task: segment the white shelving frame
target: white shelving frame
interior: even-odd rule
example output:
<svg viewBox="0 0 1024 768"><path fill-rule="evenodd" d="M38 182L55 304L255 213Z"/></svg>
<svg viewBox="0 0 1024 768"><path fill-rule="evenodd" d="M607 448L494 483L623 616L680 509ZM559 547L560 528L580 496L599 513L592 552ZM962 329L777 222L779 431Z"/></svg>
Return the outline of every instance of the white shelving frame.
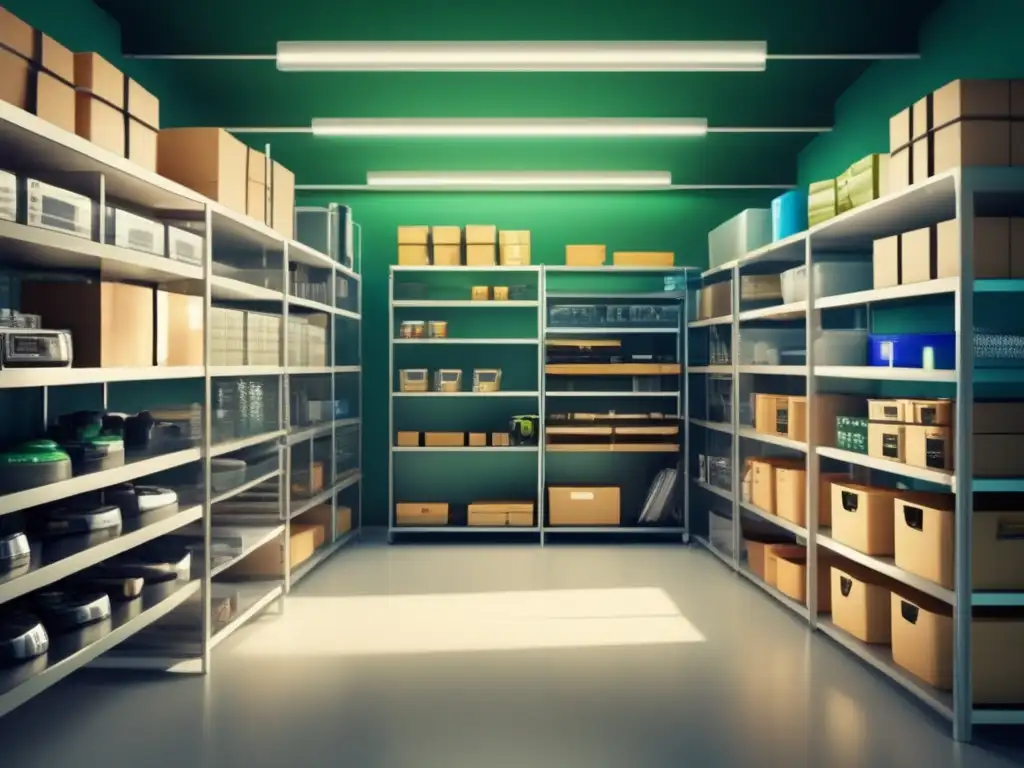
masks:
<svg viewBox="0 0 1024 768"><path fill-rule="evenodd" d="M977 204L982 198L1024 193L1024 173L1020 169L968 168L952 170L750 253L743 259L705 271L701 279L731 278L733 317L689 321L690 330L725 321L732 324L732 365L689 367L688 374L730 374L732 382L732 423L693 422L702 428L732 435L732 492L696 483L732 503L732 554L721 551L701 536L697 539L720 559L806 619L810 627L824 633L952 723L954 739L969 742L974 725L993 724L1024 725L1024 708L975 707L971 694L971 619L973 606L1012 607L1024 605L1024 592L975 592L971 584L973 491L1024 492L1024 478L974 479L969 471L945 472L914 467L820 445L811 420L807 444L759 434L739 425L740 375L748 373L796 376L805 380L809 412L813 407L820 379L955 383L955 467L972 467L972 409L975 382L1024 382L1024 370L975 370L973 357L974 299L976 293L1024 293L1024 280L992 280L975 282L973 274L973 223ZM821 457L843 461L850 465L943 485L955 492L955 589L949 590L895 567L890 558L876 558L856 552L830 538L827 531L819 528L818 489ZM954 684L952 693L935 690L895 665L886 649L868 646L837 628L817 611L818 547L822 547L952 605L954 622ZM780 270L805 263L810 274L817 254L843 252L870 253L873 240L956 218L960 223L961 277L820 298L810 295L806 302L738 313L740 274L745 267L777 262ZM829 366L815 365L813 340L820 329L819 310L850 306L869 306L885 302L938 294L952 294L955 303L956 367L953 371ZM757 440L804 452L807 456L807 530L741 502L740 439ZM807 606L796 604L754 576L743 564L741 509L797 536L808 548ZM746 366L737 364L739 326L745 319L803 318L807 328L806 366Z"/></svg>

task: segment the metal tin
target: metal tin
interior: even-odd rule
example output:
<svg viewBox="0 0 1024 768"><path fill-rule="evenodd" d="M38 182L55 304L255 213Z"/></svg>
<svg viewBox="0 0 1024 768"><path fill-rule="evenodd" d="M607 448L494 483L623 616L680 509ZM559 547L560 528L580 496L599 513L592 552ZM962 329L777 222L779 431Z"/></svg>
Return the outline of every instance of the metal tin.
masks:
<svg viewBox="0 0 1024 768"><path fill-rule="evenodd" d="M428 336L431 338L447 338L447 321L435 321L433 320L428 322Z"/></svg>
<svg viewBox="0 0 1024 768"><path fill-rule="evenodd" d="M424 321L406 321L401 323L400 328L400 338L422 338L425 336L426 324Z"/></svg>

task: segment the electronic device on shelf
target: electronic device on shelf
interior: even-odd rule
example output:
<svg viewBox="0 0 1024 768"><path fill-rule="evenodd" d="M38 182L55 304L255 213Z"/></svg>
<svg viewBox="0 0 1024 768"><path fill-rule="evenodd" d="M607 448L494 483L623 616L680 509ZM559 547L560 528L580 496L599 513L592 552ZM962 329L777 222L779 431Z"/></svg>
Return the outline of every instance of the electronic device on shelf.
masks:
<svg viewBox="0 0 1024 768"><path fill-rule="evenodd" d="M165 225L127 211L107 205L105 213L105 238L107 243L120 247L144 252L159 256L165 256L167 247Z"/></svg>
<svg viewBox="0 0 1024 768"><path fill-rule="evenodd" d="M0 328L25 329L37 329L41 328L41 316L22 312L7 308L0 308Z"/></svg>
<svg viewBox="0 0 1024 768"><path fill-rule="evenodd" d="M36 616L25 612L19 611L0 616L0 666L11 666L32 660L46 653L49 648L49 637L45 628Z"/></svg>
<svg viewBox="0 0 1024 768"><path fill-rule="evenodd" d="M26 442L0 454L0 492L11 493L62 481L73 477L71 458L55 441L45 439Z"/></svg>
<svg viewBox="0 0 1024 768"><path fill-rule="evenodd" d="M201 409L197 406L140 412L134 415L120 414L107 414L104 423L104 429L123 434L126 447L130 449L148 450L154 452L167 452L189 448L201 441Z"/></svg>
<svg viewBox="0 0 1024 768"><path fill-rule="evenodd" d="M8 533L0 533L0 574L5 574L20 569L29 563L31 558L31 549L29 540L23 532L12 532Z"/></svg>
<svg viewBox="0 0 1024 768"><path fill-rule="evenodd" d="M28 368L70 367L72 363L72 337L69 331L31 328L0 327L0 369Z"/></svg>
<svg viewBox="0 0 1024 768"><path fill-rule="evenodd" d="M59 536L94 533L104 531L116 532L120 530L122 523L122 514L120 509L112 504L95 506L83 504L73 504L65 507L59 507L51 511L43 524L42 530L46 535Z"/></svg>
<svg viewBox="0 0 1024 768"><path fill-rule="evenodd" d="M31 178L24 179L25 221L28 225L91 239L93 228L93 203L90 198Z"/></svg>
<svg viewBox="0 0 1024 768"><path fill-rule="evenodd" d="M104 497L107 503L117 506L120 510L122 517L138 517L158 510L169 511L178 507L178 496L176 492L170 489L156 486L136 485L127 483L104 490Z"/></svg>
<svg viewBox="0 0 1024 768"><path fill-rule="evenodd" d="M0 220L12 221L16 221L17 217L17 175L0 169Z"/></svg>
<svg viewBox="0 0 1024 768"><path fill-rule="evenodd" d="M203 266L204 238L200 235L175 226L167 225L166 230L167 241L166 248L166 255L173 260L196 266Z"/></svg>
<svg viewBox="0 0 1024 768"><path fill-rule="evenodd" d="M90 625L110 618L112 610L110 598L105 592L95 591L58 590L38 592L33 597L33 602L44 626L51 633L66 632Z"/></svg>

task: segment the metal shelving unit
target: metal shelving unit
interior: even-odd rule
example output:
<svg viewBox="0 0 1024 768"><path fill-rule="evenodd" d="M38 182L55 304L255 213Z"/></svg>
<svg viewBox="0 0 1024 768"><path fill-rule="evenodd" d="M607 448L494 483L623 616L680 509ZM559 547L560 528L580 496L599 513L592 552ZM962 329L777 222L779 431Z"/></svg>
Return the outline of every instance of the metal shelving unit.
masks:
<svg viewBox="0 0 1024 768"><path fill-rule="evenodd" d="M200 483L179 487L179 508L124 520L120 534L98 543L62 546L58 554L34 541L32 563L0 578L0 606L135 548L168 536L189 538L203 545L192 553L192 577L165 585L147 586L139 599L116 604L111 618L74 633L51 636L49 652L31 662L3 670L0 676L0 716L86 665L209 673L212 649L245 622L284 596L294 582L339 547L358 537L361 501L356 503L352 531L336 530L337 493L361 482L361 457L356 453L354 467L331 473L329 497L332 522L326 544L298 569L291 570L286 546L280 577L239 587L248 596L227 624L215 627L210 607L213 584L260 547L289 537L290 447L324 436L331 440L332 462L339 429L360 427L360 415L289 431L288 391L290 378L312 372L289 367L287 321L290 307L327 314L332 323L353 322L358 347L362 283L357 273L307 246L285 238L265 226L6 103L0 102L0 142L5 168L88 195L100 212L109 201L146 211L155 218L188 226L204 235L204 265L200 267L106 244L104 216L99 216L97 240L0 220L0 258L8 269L88 271L110 281L130 281L203 297L204 365L184 367L6 369L0 372L0 390L40 390L44 427L48 420L51 389L98 385L104 409L113 384L179 382L202 388L203 433L198 446L162 455L128 453L124 466L78 475L68 480L0 496L0 518L118 484L195 467ZM210 311L215 301L255 303L283 318L279 366L211 366ZM272 429L215 443L211 393L213 377L265 377L276 382L280 406ZM276 469L264 471L229 490L212 490L211 459L258 446L266 446L279 457ZM274 290L213 273L214 257L223 251L253 251L266 259L280 258L282 290ZM289 265L297 262L323 269L331 285L332 305L290 296ZM278 487L273 515L237 514L219 516L213 506L243 504L248 492L268 484ZM335 378L354 379L355 402L361 401L361 350L345 365L335 365L336 345L332 345L330 366L315 372L330 377L332 399ZM227 521L244 535L242 546L227 559L213 562L212 538ZM200 619L186 634L188 651L179 651L165 624L186 607ZM335 292L341 279L355 287L356 307L339 308Z"/></svg>
<svg viewBox="0 0 1024 768"><path fill-rule="evenodd" d="M975 281L973 274L974 215L1006 215L1007 205L1024 193L1024 173L1019 169L965 168L947 172L760 249L735 262L705 271L700 277L704 285L731 278L733 316L688 322L691 335L708 326L731 323L733 364L688 366L688 374L726 376L731 382L731 422L691 421L709 434L731 434L731 493L696 480L693 484L731 503L731 553L717 546L710 536L697 539L720 559L853 654L952 723L954 739L969 741L975 724L1024 725L1024 707L976 707L971 699L971 632L973 607L1018 607L1024 604L1023 592L977 592L972 589L972 493L981 491L1024 492L1024 478L974 478L969 471L948 472L914 467L820 444L811 418L807 443L760 434L740 423L741 375L788 376L804 384L810 413L818 391L864 393L864 382L900 382L904 388L946 386L955 400L955 467L972 467L972 407L978 384L1018 383L1024 379L1022 369L976 369L972 339L975 294L1024 294L1024 280ZM819 527L819 466L822 459L843 463L860 472L882 472L902 480L926 482L955 493L955 589L948 589L896 567L892 559L865 555L831 539L830 530ZM821 548L953 606L954 631L954 685L951 693L930 687L893 663L888 647L868 646L837 628L826 614L818 615L818 553ZM820 254L871 254L872 241L955 218L960 222L961 276L822 298L811 295L806 302L738 312L740 275L748 268L759 275L806 264L809 273ZM956 365L954 371L815 365L813 342L822 327L820 311L845 307L874 308L892 302L949 294L955 307ZM741 441L791 450L807 455L807 530L760 510L741 499ZM742 515L744 511L807 544L807 605L799 605L759 579L743 562ZM740 323L795 319L805 321L807 360L804 366L751 366L738 364ZM698 404L687 401L687 415Z"/></svg>

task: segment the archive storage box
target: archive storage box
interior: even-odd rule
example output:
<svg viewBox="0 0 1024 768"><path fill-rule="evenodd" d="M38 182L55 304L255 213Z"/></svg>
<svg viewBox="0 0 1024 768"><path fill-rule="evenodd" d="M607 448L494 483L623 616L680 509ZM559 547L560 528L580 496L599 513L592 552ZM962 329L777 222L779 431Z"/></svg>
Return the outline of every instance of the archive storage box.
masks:
<svg viewBox="0 0 1024 768"><path fill-rule="evenodd" d="M589 526L618 525L620 521L620 488L613 486L596 486L578 487L550 486L548 490L549 498L549 524L553 526Z"/></svg>
<svg viewBox="0 0 1024 768"><path fill-rule="evenodd" d="M732 262L772 242L772 214L770 209L747 209L719 225L708 233L709 267L716 267Z"/></svg>
<svg viewBox="0 0 1024 768"><path fill-rule="evenodd" d="M467 514L467 524L471 526L493 526L502 527L506 526L527 527L534 525L534 506L532 502L477 502L468 505Z"/></svg>
<svg viewBox="0 0 1024 768"><path fill-rule="evenodd" d="M860 568L850 562L841 566L833 564L831 574L831 607L833 624L864 643L888 645L891 641L891 587L885 578L867 569Z"/></svg>
<svg viewBox="0 0 1024 768"><path fill-rule="evenodd" d="M70 132L76 131L74 76L74 58L71 52L51 38L39 32L0 6L0 100L10 103Z"/></svg>
<svg viewBox="0 0 1024 768"><path fill-rule="evenodd" d="M500 230L499 235L500 263L505 266L524 266L531 264L531 241L530 230Z"/></svg>
<svg viewBox="0 0 1024 768"><path fill-rule="evenodd" d="M775 586L780 592L803 605L807 605L807 550L800 546L776 546L771 550L775 557ZM818 573L817 596L818 594L818 613L828 613L831 609L831 561L819 550L817 568Z"/></svg>
<svg viewBox="0 0 1024 768"><path fill-rule="evenodd" d="M565 262L567 266L574 266L587 267L600 266L604 264L606 259L606 245L566 245L566 253Z"/></svg>
<svg viewBox="0 0 1024 768"><path fill-rule="evenodd" d="M402 266L425 266L429 264L429 226L399 226L397 231L398 247L398 264Z"/></svg>
<svg viewBox="0 0 1024 768"><path fill-rule="evenodd" d="M831 488L831 535L836 541L866 554L878 556L892 556L894 552L894 514L897 491L850 483L833 482Z"/></svg>
<svg viewBox="0 0 1024 768"><path fill-rule="evenodd" d="M445 503L406 503L396 503L396 521L398 525L429 526L447 525L449 518L449 505Z"/></svg>
<svg viewBox="0 0 1024 768"><path fill-rule="evenodd" d="M119 70L96 53L75 53L74 58L74 69L76 92L76 133L104 149L121 156L125 155L126 146L125 105L125 77Z"/></svg>
<svg viewBox="0 0 1024 768"><path fill-rule="evenodd" d="M160 131L158 138L157 169L159 173L212 199L243 215L247 214L248 147L221 128L175 128Z"/></svg>
<svg viewBox="0 0 1024 768"><path fill-rule="evenodd" d="M493 225L467 225L465 229L466 261L467 266L493 266L497 264L497 227Z"/></svg>

